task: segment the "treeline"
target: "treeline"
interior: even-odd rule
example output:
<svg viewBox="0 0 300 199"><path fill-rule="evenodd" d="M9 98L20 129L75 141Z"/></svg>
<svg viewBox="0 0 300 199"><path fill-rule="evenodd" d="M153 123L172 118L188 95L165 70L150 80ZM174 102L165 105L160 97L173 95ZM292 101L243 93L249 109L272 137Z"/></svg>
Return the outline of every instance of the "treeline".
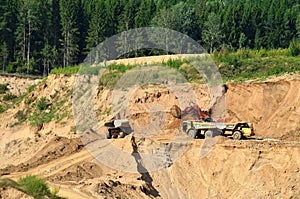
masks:
<svg viewBox="0 0 300 199"><path fill-rule="evenodd" d="M2 71L11 73L15 72L19 73L42 74L47 75L52 68L63 67L77 64L83 61L89 51L107 38L120 32L135 28L151 26L163 27L173 29L188 35L200 43L210 52L224 48L231 50L243 48L258 49L285 48L300 38L300 0L258 0L254 1L244 0L190 0L184 1L172 0L50 0L0 0L0 63L2 67ZM139 51L139 56L153 54L152 50ZM154 53L162 53L160 50Z"/></svg>

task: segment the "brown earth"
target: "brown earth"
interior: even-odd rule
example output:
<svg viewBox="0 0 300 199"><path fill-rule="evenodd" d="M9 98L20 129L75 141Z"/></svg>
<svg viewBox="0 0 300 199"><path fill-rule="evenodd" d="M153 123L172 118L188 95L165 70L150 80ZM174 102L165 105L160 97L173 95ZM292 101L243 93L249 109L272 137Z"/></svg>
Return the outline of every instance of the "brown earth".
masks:
<svg viewBox="0 0 300 199"><path fill-rule="evenodd" d="M32 197L28 196L25 194L15 189L11 188L0 188L0 199L8 199L6 198L13 199L21 199L19 198L26 199L35 199Z"/></svg>
<svg viewBox="0 0 300 199"><path fill-rule="evenodd" d="M253 122L257 135L267 137L283 137L287 138L287 135L299 131L300 125L300 88L299 90L300 83L300 79L294 79L290 80L283 80L255 83L241 84L243 83L231 84L228 85L228 90L226 98L228 114L227 121L248 121Z"/></svg>
<svg viewBox="0 0 300 199"><path fill-rule="evenodd" d="M263 82L231 83L227 84L226 101L226 120L234 122L244 120L254 124L256 136L252 139L236 141L223 137L218 137L205 140L197 139L190 142L180 141L185 136L179 131L181 120L172 116L169 110L175 104L179 105L176 95L164 87L152 86L138 89L130 98L130 115L120 108L120 117L129 116L135 123L135 128L142 128L146 125L157 122L162 127L158 134L145 138L140 134L129 135L122 139L113 139L108 142L110 146L115 146L128 154L127 160L135 167L135 172L128 172L124 170L112 168L97 160L97 153L100 157L106 150L108 146L103 144L98 135L103 135L103 131L95 132L88 145L84 147L80 140L80 136L72 131L74 123L71 117L67 117L63 121L58 123L53 121L45 125L38 131L40 135L39 140L34 140L37 129L32 127L27 122L19 126L9 127L15 122L14 113L25 108L24 102L0 115L1 122L0 153L0 176L16 179L27 174L39 175L47 180L52 188L56 187L60 189L59 194L70 198L296 198L300 196L300 181L300 79L298 75L273 78ZM55 97L60 98L68 97L68 102L62 107L61 111L72 112L70 93L75 78L62 75L53 75L48 77L48 81L39 83L32 96L33 102L43 96L55 103ZM101 125L113 117L110 104L112 91L107 90L98 90L95 108ZM141 167L155 162L155 159L139 159L144 153L154 154L161 149L168 159L158 171L145 170L141 173ZM197 86L193 88L197 95L198 104L203 110L207 111L212 107L206 86ZM21 198L25 196L11 189L0 189L0 198ZM125 160L112 153L111 158L115 164ZM182 89L182 96L188 99L188 92ZM151 111L154 105L159 105L159 111ZM176 154L180 149L184 149L183 154ZM158 118L165 117L163 121Z"/></svg>

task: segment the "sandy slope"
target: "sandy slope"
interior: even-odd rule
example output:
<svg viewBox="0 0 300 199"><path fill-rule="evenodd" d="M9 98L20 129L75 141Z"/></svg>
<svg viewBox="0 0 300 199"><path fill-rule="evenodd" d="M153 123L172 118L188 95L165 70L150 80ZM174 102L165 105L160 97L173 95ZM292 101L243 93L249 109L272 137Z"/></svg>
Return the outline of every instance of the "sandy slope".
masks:
<svg viewBox="0 0 300 199"><path fill-rule="evenodd" d="M228 92L226 96L228 115L228 120L232 121L236 121L240 120L249 121L254 123L257 135L268 137L281 137L299 129L300 127L300 88L299 90L300 82L299 78L287 81L285 80L281 80L269 82L242 84L241 83L228 85Z"/></svg>
<svg viewBox="0 0 300 199"><path fill-rule="evenodd" d="M53 122L44 125L40 131L41 136L37 142L34 141L36 129L31 127L27 124L10 128L10 124L15 122L14 114L25 107L23 102L18 106L0 115L1 122L0 153L0 175L16 179L21 176L29 173L45 177L52 187L60 187L60 194L72 198L222 198L297 198L300 194L300 112L300 79L297 75L286 78L276 78L264 82L232 83L227 85L226 101L227 115L226 120L231 121L245 120L253 123L258 137L271 138L279 138L262 140L256 139L234 141L228 138L217 137L212 140L194 140L188 144L179 139L177 141L171 140L184 135L179 135L180 120L174 118L167 112L173 104L178 104L178 100L175 95L164 87L157 87L138 89L130 98L131 117L137 126L145 126L151 121L149 111L153 105L159 105L164 112L165 118L164 125L159 133L145 139L139 138L138 133L134 143L131 136L121 139L111 140L110 144L126 152L131 163L138 172L141 166L153 163L150 158L139 162L133 154L141 154L145 153L154 154L161 148L169 159L163 164L164 168L157 171L146 171L146 173L131 173L112 168L96 160L98 154L102 154L106 146L100 147L102 143L97 138L103 136L103 132L99 130L91 140L90 144L97 147L83 147L78 135L74 134L71 129L74 124L71 118L66 118L62 124ZM60 98L67 97L68 90L72 89L73 77L55 75L50 77L33 92L34 96L51 98L50 95L56 95ZM95 107L101 124L112 117L107 111L110 107L110 96L112 92L107 90L98 90ZM205 86L200 86L195 88L199 105L205 110L210 109L209 95ZM15 198L19 193L9 190L0 190L0 198L7 198L7 194ZM61 111L72 111L70 95L67 102ZM169 157L181 148L186 146L184 154ZM189 97L183 88L182 96ZM118 163L122 158L111 160ZM122 116L126 116L126 112L121 110ZM159 119L155 121L162 123ZM11 164L15 166L6 166Z"/></svg>

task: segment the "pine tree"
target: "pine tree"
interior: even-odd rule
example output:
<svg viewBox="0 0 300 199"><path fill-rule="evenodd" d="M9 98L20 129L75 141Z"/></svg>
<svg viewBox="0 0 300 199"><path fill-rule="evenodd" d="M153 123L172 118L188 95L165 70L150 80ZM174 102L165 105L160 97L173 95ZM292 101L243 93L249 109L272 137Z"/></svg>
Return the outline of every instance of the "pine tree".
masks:
<svg viewBox="0 0 300 199"><path fill-rule="evenodd" d="M140 5L138 9L138 11L134 19L134 23L136 28L142 27L146 27L148 26L150 21L149 20L151 16L151 2L146 0L142 0Z"/></svg>
<svg viewBox="0 0 300 199"><path fill-rule="evenodd" d="M300 6L298 5L296 5L292 6L294 7L288 8L282 13L283 19L281 24L282 24L281 28L282 32L281 38L280 39L282 48L283 47L288 47L291 41L293 41L297 36L297 29L296 25L297 23L297 18L300 12Z"/></svg>
<svg viewBox="0 0 300 199"><path fill-rule="evenodd" d="M253 17L251 13L253 5L254 4L250 1L248 2L244 2L243 11L241 22L241 31L239 39L239 48L244 47L248 47L252 48L253 47L253 43L255 36L255 27Z"/></svg>
<svg viewBox="0 0 300 199"><path fill-rule="evenodd" d="M21 46L23 64L25 64L27 73L31 72L33 69L33 64L35 63L32 63L33 59L31 59L32 48L34 47L33 43L33 34L36 34L36 31L40 30L41 23L39 14L40 14L39 10L40 6L40 1L36 0L21 0L20 3L18 19L18 25L16 33L17 35L17 40L19 41L19 45ZM20 71L24 72L24 67L23 69L20 65Z"/></svg>
<svg viewBox="0 0 300 199"><path fill-rule="evenodd" d="M86 41L87 43L87 49L91 50L93 48L96 46L106 38L107 32L107 25L108 27L107 20L107 15L105 3L104 1L100 1L95 4L95 8L93 12L91 17L92 17L89 25L88 36Z"/></svg>
<svg viewBox="0 0 300 199"><path fill-rule="evenodd" d="M124 5L122 6L120 0L106 0L106 2L107 20L108 27L107 28L108 32L107 30L108 37L115 35L117 32L118 34L119 21L118 19L122 12L122 7L124 7Z"/></svg>
<svg viewBox="0 0 300 199"><path fill-rule="evenodd" d="M296 24L297 36L298 40L300 40L300 12L297 16Z"/></svg>
<svg viewBox="0 0 300 199"><path fill-rule="evenodd" d="M178 31L189 36L193 38L196 38L199 31L198 32L199 28L197 22L195 9L193 7L186 3L181 2L172 7L173 16L175 17L174 22L175 23L174 30Z"/></svg>
<svg viewBox="0 0 300 199"><path fill-rule="evenodd" d="M2 61L2 71L4 74L5 70L5 69L8 63L9 50L7 45L6 42L3 42L3 43L0 48L1 55Z"/></svg>
<svg viewBox="0 0 300 199"><path fill-rule="evenodd" d="M59 42L62 36L62 32L61 31L62 27L61 24L60 9L59 4L59 0L52 0L51 5L51 19L50 30L51 35L49 41L51 46L53 46L58 49L60 48L60 42Z"/></svg>
<svg viewBox="0 0 300 199"><path fill-rule="evenodd" d="M3 46L5 41L6 45L7 46L8 54L7 62L8 62L14 59L15 53L15 45L16 41L15 34L17 26L17 0L2 0L1 3L0 7L1 11L0 20L0 36L1 34L0 40L0 44L1 42Z"/></svg>
<svg viewBox="0 0 300 199"><path fill-rule="evenodd" d="M135 2L134 0L131 0L124 2L125 4L123 12L122 12L118 18L119 24L118 28L118 32L128 31L130 29L134 28L134 18L136 11Z"/></svg>
<svg viewBox="0 0 300 199"><path fill-rule="evenodd" d="M77 56L79 52L78 39L78 19L79 4L79 0L60 0L60 10L62 29L63 43L62 41L63 51L63 66L65 67L76 63L77 61Z"/></svg>

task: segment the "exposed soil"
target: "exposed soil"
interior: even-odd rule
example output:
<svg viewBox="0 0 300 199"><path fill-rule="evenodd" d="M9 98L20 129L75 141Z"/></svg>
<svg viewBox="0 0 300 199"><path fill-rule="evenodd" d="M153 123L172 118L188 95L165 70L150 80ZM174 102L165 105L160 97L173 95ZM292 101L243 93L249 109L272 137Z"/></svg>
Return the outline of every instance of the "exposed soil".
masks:
<svg viewBox="0 0 300 199"><path fill-rule="evenodd" d="M14 172L22 172L27 171L32 168L34 168L40 165L46 164L59 158L63 156L67 156L80 151L83 147L83 143L82 145L80 138L74 139L69 139L62 137L55 137L48 143L37 153L29 160L25 162L18 165L9 165L6 167L0 170L0 176L10 174Z"/></svg>
<svg viewBox="0 0 300 199"><path fill-rule="evenodd" d="M111 105L111 97L112 91L100 89L95 97L95 107L100 125L114 117L124 118L130 118L136 131L122 139L103 140L104 134L104 129L89 129L87 146L81 143L87 140L72 131L74 123L72 118L67 117L61 123L51 122L46 124L39 130L32 127L26 122L20 126L10 127L15 121L14 114L25 107L24 102L0 115L1 122L0 153L0 176L16 179L27 174L33 174L45 178L51 186L60 188L59 194L69 198L235 198L298 198L300 193L300 81L299 75L271 78L264 82L230 83L226 85L226 120L231 122L244 121L253 123L255 130L255 136L246 140L237 141L224 137L190 140L186 141L185 136L180 130L181 120L173 116L170 110L174 104L183 109L191 103L180 104L178 97L164 86L151 86L137 89L129 98L129 112L121 107L113 111ZM39 98L45 96L48 100L67 97L67 102L60 111L72 111L72 99L68 93L72 88L74 77L56 75L50 76L46 82L39 84L33 94ZM195 90L198 106L207 113L213 106L206 86L195 86ZM30 198L15 190L1 188L0 193L0 198ZM146 157L145 154L159 154L162 162ZM188 91L184 87L179 90L184 99L189 97ZM152 134L151 129L146 127L154 124L160 126L159 130ZM105 156L112 164L108 165L98 159ZM118 151L109 151L111 146L123 152L121 156ZM118 163L123 163L123 169L115 168ZM40 134L40 138L35 142L36 131ZM148 169L156 167L162 168L157 170ZM128 168L132 168L131 172L127 172ZM55 104L55 99L50 102Z"/></svg>
<svg viewBox="0 0 300 199"><path fill-rule="evenodd" d="M227 121L248 121L253 123L257 135L267 137L282 137L286 138L292 132L299 132L300 124L300 91L299 87L300 83L300 79L293 79L288 81L284 80L266 82L242 84L243 83L229 84L226 98L228 114Z"/></svg>

